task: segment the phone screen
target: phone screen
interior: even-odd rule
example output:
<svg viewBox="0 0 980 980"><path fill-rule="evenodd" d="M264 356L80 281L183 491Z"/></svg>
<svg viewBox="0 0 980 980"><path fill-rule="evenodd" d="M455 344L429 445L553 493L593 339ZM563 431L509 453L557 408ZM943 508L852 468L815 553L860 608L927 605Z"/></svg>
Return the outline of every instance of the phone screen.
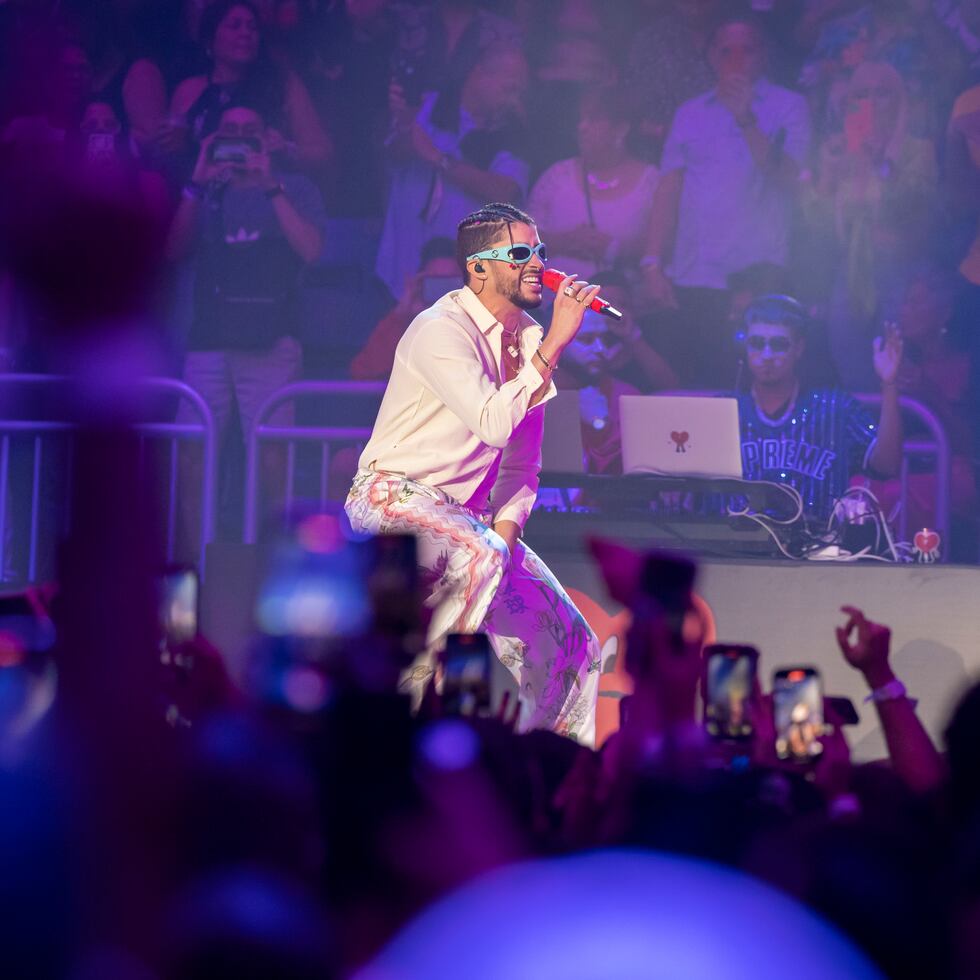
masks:
<svg viewBox="0 0 980 980"><path fill-rule="evenodd" d="M475 715L488 709L490 704L490 658L491 650L489 640L485 634L449 634L443 657L444 670L443 704L447 713L455 715Z"/></svg>
<svg viewBox="0 0 980 980"><path fill-rule="evenodd" d="M747 714L747 706L755 682L758 654L755 648L748 646L715 644L705 649L705 726L708 734L715 738L726 739L742 739L750 737L753 730Z"/></svg>
<svg viewBox="0 0 980 980"><path fill-rule="evenodd" d="M260 152L261 144L258 140L250 137L241 137L231 138L220 137L213 140L209 148L209 156L211 161L217 163L230 163L243 164L247 162L250 154Z"/></svg>
<svg viewBox="0 0 980 980"><path fill-rule="evenodd" d="M820 739L824 731L822 687L818 671L811 667L797 667L777 671L774 675L773 688L773 704L776 732L776 750L779 758L796 762L808 762L819 756L823 748Z"/></svg>
<svg viewBox="0 0 980 980"><path fill-rule="evenodd" d="M164 642L167 647L175 647L192 640L198 633L199 582L196 570L192 566L168 569L161 578L159 618Z"/></svg>

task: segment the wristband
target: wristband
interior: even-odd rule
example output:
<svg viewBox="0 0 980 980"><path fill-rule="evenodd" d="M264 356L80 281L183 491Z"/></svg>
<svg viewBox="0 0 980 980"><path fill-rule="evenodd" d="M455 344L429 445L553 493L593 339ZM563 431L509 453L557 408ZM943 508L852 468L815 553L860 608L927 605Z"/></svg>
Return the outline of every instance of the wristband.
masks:
<svg viewBox="0 0 980 980"><path fill-rule="evenodd" d="M880 687L873 689L864 699L864 703L873 703L878 704L889 701L907 698L907 689L899 678L894 678ZM914 708L918 701L913 699L908 699Z"/></svg>

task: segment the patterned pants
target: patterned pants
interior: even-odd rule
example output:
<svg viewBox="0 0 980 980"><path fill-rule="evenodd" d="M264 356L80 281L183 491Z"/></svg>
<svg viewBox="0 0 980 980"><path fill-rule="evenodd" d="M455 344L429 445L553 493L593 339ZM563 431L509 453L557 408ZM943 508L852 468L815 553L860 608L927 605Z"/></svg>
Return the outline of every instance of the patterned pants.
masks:
<svg viewBox="0 0 980 980"><path fill-rule="evenodd" d="M489 514L478 514L436 490L396 475L361 469L356 476L345 507L354 529L370 534L407 533L415 534L427 606L433 610L426 650L402 678L401 689L419 698L434 669L436 655L448 633L486 632L499 659L516 680L520 694L519 731L547 728L590 746L594 743L595 713L599 674L599 644L595 635L547 566L520 541L512 558L502 538L488 526Z"/></svg>

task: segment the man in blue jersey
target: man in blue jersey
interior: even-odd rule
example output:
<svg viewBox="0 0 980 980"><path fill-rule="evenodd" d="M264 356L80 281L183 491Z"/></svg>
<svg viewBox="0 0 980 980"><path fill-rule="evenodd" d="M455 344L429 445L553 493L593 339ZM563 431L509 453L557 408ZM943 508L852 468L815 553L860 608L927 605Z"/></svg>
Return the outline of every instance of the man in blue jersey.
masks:
<svg viewBox="0 0 980 980"><path fill-rule="evenodd" d="M836 500L846 491L851 475L864 470L885 478L899 473L903 439L896 378L902 354L902 342L896 331L875 340L872 353L874 368L881 383L882 406L878 423L852 395L840 390L807 387L801 369L806 347L807 314L798 302L789 297L775 294L758 297L745 312L745 361L750 377L750 391L738 395L744 475L747 479L772 481L794 486L802 495L805 517L812 521L827 521Z"/></svg>

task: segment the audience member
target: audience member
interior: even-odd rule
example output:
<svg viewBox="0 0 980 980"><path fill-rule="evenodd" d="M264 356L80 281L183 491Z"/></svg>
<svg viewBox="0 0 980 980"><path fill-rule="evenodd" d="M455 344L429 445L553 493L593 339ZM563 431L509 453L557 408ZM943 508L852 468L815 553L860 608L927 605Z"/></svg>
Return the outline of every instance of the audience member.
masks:
<svg viewBox="0 0 980 980"><path fill-rule="evenodd" d="M423 244L419 271L410 278L401 297L393 308L375 325L363 347L351 363L350 374L356 380L383 380L389 377L394 360L395 348L408 326L422 310L433 304L442 294L460 286L459 268L456 260L455 241L446 237L435 237Z"/></svg>
<svg viewBox="0 0 980 980"><path fill-rule="evenodd" d="M868 359L854 354L866 350L884 319L893 319L908 271L923 251L935 220L937 202L937 167L934 149L929 142L909 135L907 127L907 98L900 74L888 64L865 61L855 70L848 85L847 113L843 132L830 135L822 144L817 176L808 199L812 226L826 228L836 243L839 257L830 299L828 325L833 356L844 385L852 390L872 390L874 376Z"/></svg>
<svg viewBox="0 0 980 980"><path fill-rule="evenodd" d="M190 183L184 189L170 228L168 252L172 260L188 257L195 271L193 317L182 378L201 393L211 409L219 440L226 436L234 407L244 436L249 432L259 405L277 388L301 376L301 348L298 339L298 292L300 272L321 255L324 216L320 196L310 181L302 175L278 172L272 162L263 115L253 107L231 103L221 115L217 131L203 139ZM283 457L269 446L263 462L266 487L275 500L284 484ZM189 512L193 513L193 487L199 486L200 457L188 454L184 461ZM280 424L289 424L293 409L284 405L273 418Z"/></svg>
<svg viewBox="0 0 980 980"><path fill-rule="evenodd" d="M454 237L458 222L486 201L521 202L528 189L528 168L522 153L524 104L528 82L528 64L520 50L500 43L484 48L475 61L468 66L463 79L425 97L416 115L397 86L392 89L393 139L390 147L395 157L389 192L388 205L377 262L377 272L395 297L400 297L410 276L418 269L421 246L434 236Z"/></svg>
<svg viewBox="0 0 980 980"><path fill-rule="evenodd" d="M269 152L283 152L303 168L314 168L326 162L331 155L331 144L305 86L295 72L275 66L263 49L260 23L256 9L246 0L216 0L205 8L200 22L200 42L204 48L209 65L208 72L182 80L172 95L170 115L189 129L195 151L201 140L216 131L223 111L232 100L245 102L256 107L268 122Z"/></svg>
<svg viewBox="0 0 980 980"><path fill-rule="evenodd" d="M628 146L631 110L626 93L609 88L587 92L580 107L578 125L578 157L557 162L542 174L529 194L529 206L540 223L541 233L549 248L549 264L587 278L594 276L597 269L611 267L638 269L649 239L651 210L658 177L657 167L637 160Z"/></svg>
<svg viewBox="0 0 980 980"><path fill-rule="evenodd" d="M902 449L902 423L898 403L897 378L903 347L896 331L875 340L873 362L882 390L882 412L877 426L854 398L843 391L802 387L800 366L806 350L807 314L794 299L777 295L757 298L745 313L745 358L750 389L738 396L744 478L788 484L801 494L805 518L817 525L828 520L838 499L846 492L850 475L864 469L885 477L898 474Z"/></svg>
<svg viewBox="0 0 980 980"><path fill-rule="evenodd" d="M968 337L964 337L954 320L957 285L953 274L926 264L916 270L905 291L896 324L903 340L903 360L897 379L899 393L920 401L937 416L946 434L951 452L950 499L953 515L966 524L953 537L949 546L957 546L957 553L971 560L976 553L976 517L977 495L973 459L974 436L970 407L970 389L973 367ZM933 472L914 472L908 475L908 526L914 529L937 526L935 511L936 477ZM896 480L888 484L871 486L888 513L898 502L901 488Z"/></svg>
<svg viewBox="0 0 980 980"><path fill-rule="evenodd" d="M674 363L684 381L697 387L719 387L727 382L723 338L717 334L726 314L728 274L755 262L787 263L789 224L801 167L809 146L809 122L805 102L800 96L772 84L766 79L767 41L755 19L729 16L721 20L710 37L709 60L718 84L713 89L684 104L676 113L664 150L648 254L643 257L651 297L664 308L679 307L681 357Z"/></svg>
<svg viewBox="0 0 980 980"><path fill-rule="evenodd" d="M623 395L642 394L676 387L677 379L669 365L646 341L630 312L632 292L626 278L611 271L604 271L593 276L603 282L603 297L625 314L621 321L614 321L591 311L586 312L584 324L575 339L566 349L557 383L559 388L577 389L587 470L593 473L622 473L619 397Z"/></svg>

